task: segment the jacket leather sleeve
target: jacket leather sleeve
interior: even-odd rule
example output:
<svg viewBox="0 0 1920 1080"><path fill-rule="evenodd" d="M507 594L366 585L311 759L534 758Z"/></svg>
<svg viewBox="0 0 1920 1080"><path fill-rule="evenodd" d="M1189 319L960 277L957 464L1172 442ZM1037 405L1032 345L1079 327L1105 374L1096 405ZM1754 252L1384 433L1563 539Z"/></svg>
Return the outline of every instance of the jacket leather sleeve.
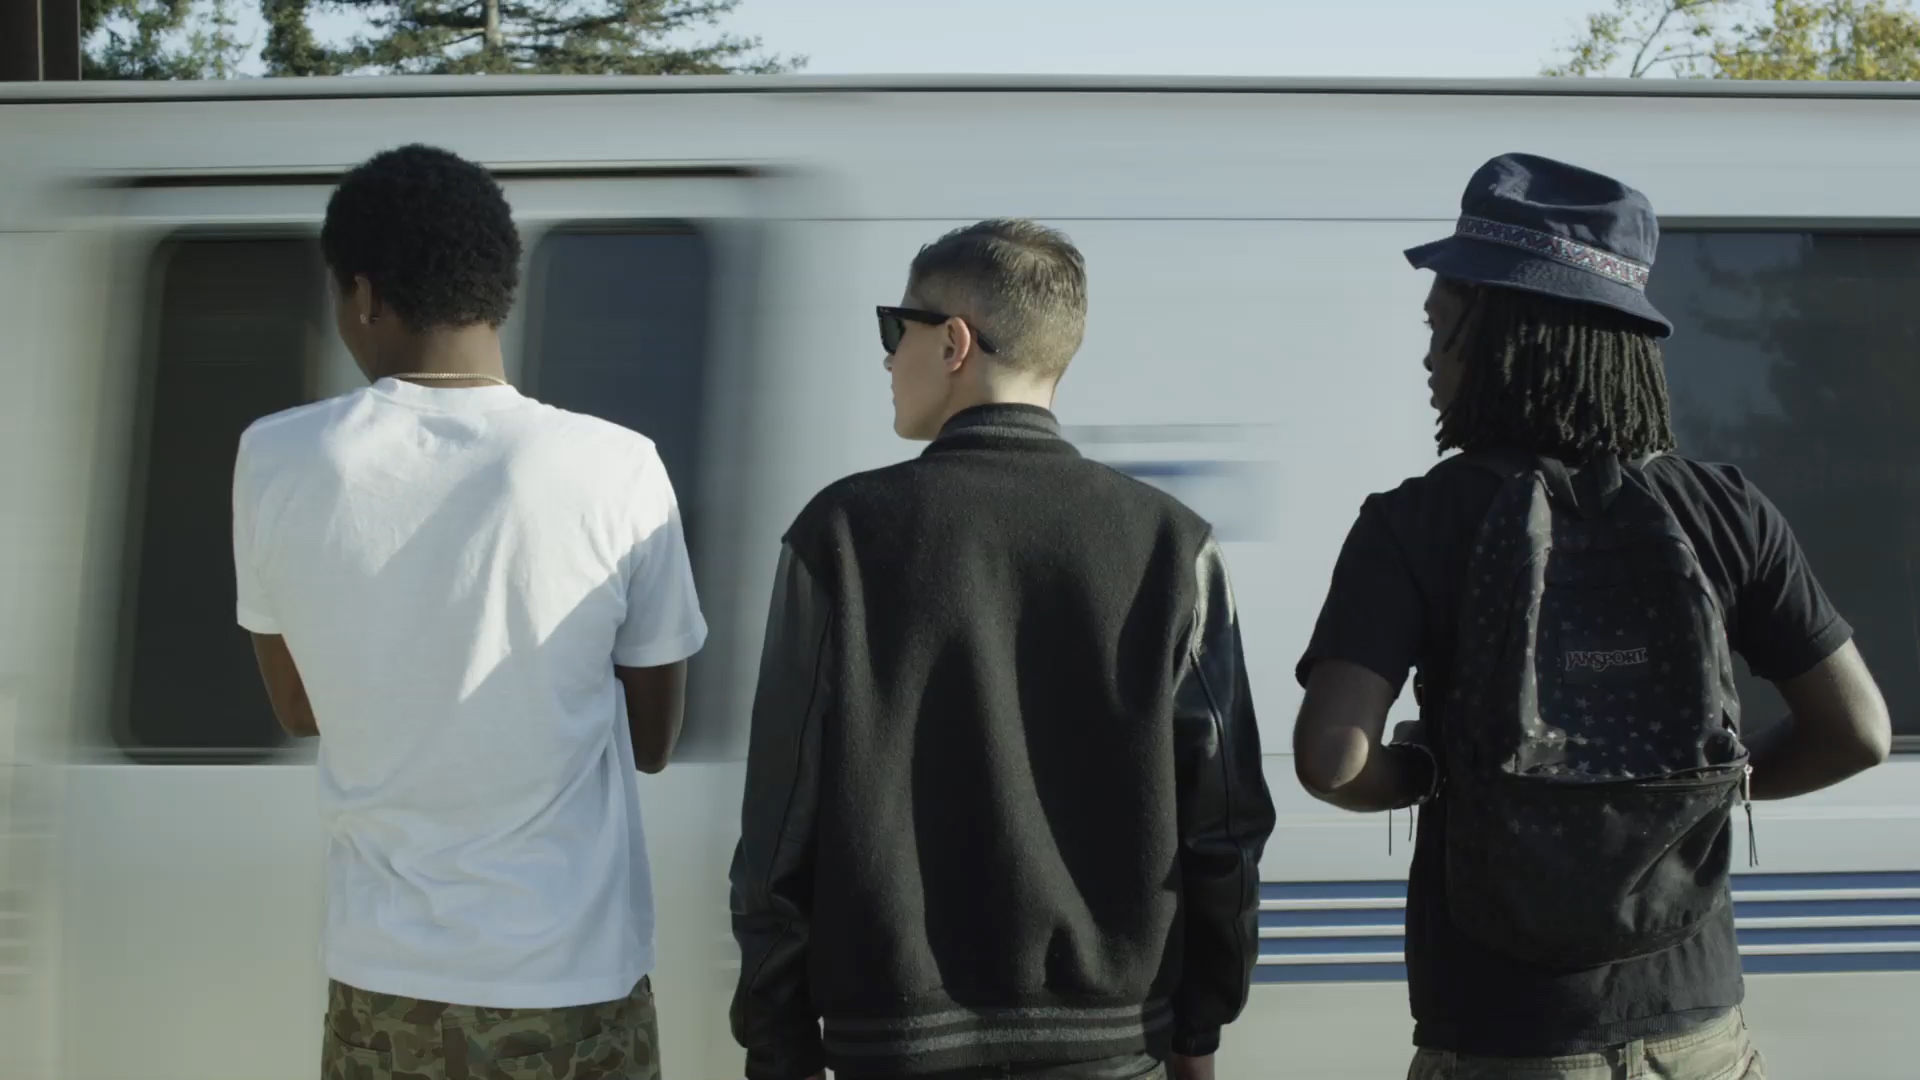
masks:
<svg viewBox="0 0 1920 1080"><path fill-rule="evenodd" d="M1236 1019L1245 1006L1258 953L1259 862L1276 817L1264 776L1261 746L1245 666L1233 595L1218 545L1210 538L1196 560L1198 595L1183 669L1175 690L1175 741L1184 937L1184 974L1174 996L1173 1051L1195 1057L1216 1051L1222 1026Z"/></svg>
<svg viewBox="0 0 1920 1080"><path fill-rule="evenodd" d="M805 565L783 544L776 574L752 714L740 840L730 872L732 927L741 952L741 975L730 1013L733 1036L747 1051L745 1075L751 1080L799 1080L823 1071L819 1016L810 994L808 965L821 717L827 705L826 682L831 644L829 604Z"/></svg>

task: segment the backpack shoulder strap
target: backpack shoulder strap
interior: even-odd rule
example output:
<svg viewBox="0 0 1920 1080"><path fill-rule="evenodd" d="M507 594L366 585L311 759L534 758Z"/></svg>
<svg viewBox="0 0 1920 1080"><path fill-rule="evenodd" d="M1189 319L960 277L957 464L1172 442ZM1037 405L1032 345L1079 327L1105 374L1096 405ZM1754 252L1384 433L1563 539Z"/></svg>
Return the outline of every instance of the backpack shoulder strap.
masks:
<svg viewBox="0 0 1920 1080"><path fill-rule="evenodd" d="M1626 467L1620 458L1612 452L1599 452L1588 458L1579 471L1577 488L1582 512L1585 516L1597 517L1605 513L1624 486L1624 472Z"/></svg>
<svg viewBox="0 0 1920 1080"><path fill-rule="evenodd" d="M1557 459L1514 450L1481 450L1464 454L1462 459L1474 467L1499 477L1504 481L1511 482L1537 476L1544 482L1551 501L1576 514L1588 516L1604 506L1605 495L1600 503L1594 503L1590 496L1584 501L1575 484L1577 474L1567 468L1565 464Z"/></svg>
<svg viewBox="0 0 1920 1080"><path fill-rule="evenodd" d="M1595 453L1574 470L1556 458L1509 450L1483 450L1463 454L1463 460L1472 466L1509 482L1534 474L1542 479L1552 500L1580 518L1591 519L1604 515L1624 485L1623 473L1630 470L1637 472L1658 454L1626 462L1610 452Z"/></svg>

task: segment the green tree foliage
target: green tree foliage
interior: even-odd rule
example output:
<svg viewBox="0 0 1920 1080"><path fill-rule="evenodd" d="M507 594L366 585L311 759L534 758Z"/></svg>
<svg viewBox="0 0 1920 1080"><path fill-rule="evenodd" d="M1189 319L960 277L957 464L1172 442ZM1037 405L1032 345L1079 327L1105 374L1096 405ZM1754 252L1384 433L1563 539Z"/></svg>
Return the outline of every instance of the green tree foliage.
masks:
<svg viewBox="0 0 1920 1080"><path fill-rule="evenodd" d="M257 0L266 31L260 59L267 75L285 76L385 73L699 74L774 73L800 68L805 59L763 55L758 39L725 34L702 35L738 7L741 0ZM226 79L235 76L253 43L236 36L235 5L253 0L81 0L85 79ZM325 12L358 16L365 30L342 46L322 42L313 31L312 15Z"/></svg>
<svg viewBox="0 0 1920 1080"><path fill-rule="evenodd" d="M1774 0L1770 22L1751 27L1737 27L1733 39L1717 46L1714 59L1717 78L1782 80L1901 81L1920 78L1920 16L1904 3L1893 0L1831 0L1822 3L1803 0Z"/></svg>
<svg viewBox="0 0 1920 1080"><path fill-rule="evenodd" d="M1544 74L1566 76L1669 74L1684 77L1779 80L1910 80L1920 76L1920 17L1905 0L1613 0L1612 8L1589 17L1585 35L1566 47L1560 63L1548 67Z"/></svg>
<svg viewBox="0 0 1920 1080"><path fill-rule="evenodd" d="M342 60L332 51L317 42L309 23L310 5L308 0L260 0L262 17L267 26L267 36L261 58L267 74L283 76L312 76L340 74Z"/></svg>
<svg viewBox="0 0 1920 1080"><path fill-rule="evenodd" d="M724 34L694 42L692 32L714 26L737 7L741 0L311 0L314 7L355 13L363 17L368 30L342 49L329 51L294 42L303 21L289 14L270 36L269 72L276 74L318 73L323 70L399 74L764 74L792 70L804 60L761 55L759 40ZM266 0L279 5L304 5L304 0Z"/></svg>
<svg viewBox="0 0 1920 1080"><path fill-rule="evenodd" d="M235 34L234 0L81 0L81 31L84 44L82 76L86 79L185 79L226 78L235 75L249 45Z"/></svg>
<svg viewBox="0 0 1920 1080"><path fill-rule="evenodd" d="M1548 76L1598 76L1615 74L1638 78L1653 74L1695 77L1712 58L1716 22L1740 5L1740 0L1615 0L1611 8L1588 17L1585 35L1565 48L1563 61L1542 71Z"/></svg>

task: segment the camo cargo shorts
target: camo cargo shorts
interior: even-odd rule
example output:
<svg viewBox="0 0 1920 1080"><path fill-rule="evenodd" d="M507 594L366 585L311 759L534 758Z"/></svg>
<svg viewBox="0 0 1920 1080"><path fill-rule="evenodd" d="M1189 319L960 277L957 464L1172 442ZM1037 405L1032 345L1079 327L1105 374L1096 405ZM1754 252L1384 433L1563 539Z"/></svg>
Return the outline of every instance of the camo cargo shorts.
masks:
<svg viewBox="0 0 1920 1080"><path fill-rule="evenodd" d="M598 1004L554 1009L502 1009L455 1005L369 992L331 981L322 1055L322 1080L659 1080L658 1023L649 980L644 977L627 998Z"/></svg>

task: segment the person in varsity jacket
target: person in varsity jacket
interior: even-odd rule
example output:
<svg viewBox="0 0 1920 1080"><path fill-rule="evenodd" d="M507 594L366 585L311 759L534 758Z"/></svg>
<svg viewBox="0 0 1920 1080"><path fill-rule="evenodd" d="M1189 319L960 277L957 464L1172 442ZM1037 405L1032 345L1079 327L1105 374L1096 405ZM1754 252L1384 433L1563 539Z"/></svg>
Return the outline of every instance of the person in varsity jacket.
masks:
<svg viewBox="0 0 1920 1080"><path fill-rule="evenodd" d="M731 1019L752 1080L802 1080L830 1067L840 1076L1208 1077L1221 1029L1243 1010L1258 949L1258 861L1274 822L1226 567L1208 524L1168 495L1080 456L1049 411L1056 385L1083 340L1087 295L1083 258L1063 235L1027 221L988 221L950 233L917 255L900 305L877 309L899 436L930 443L915 459L837 481L810 501L783 538L754 707L741 840L733 865L733 917L743 965Z"/></svg>

